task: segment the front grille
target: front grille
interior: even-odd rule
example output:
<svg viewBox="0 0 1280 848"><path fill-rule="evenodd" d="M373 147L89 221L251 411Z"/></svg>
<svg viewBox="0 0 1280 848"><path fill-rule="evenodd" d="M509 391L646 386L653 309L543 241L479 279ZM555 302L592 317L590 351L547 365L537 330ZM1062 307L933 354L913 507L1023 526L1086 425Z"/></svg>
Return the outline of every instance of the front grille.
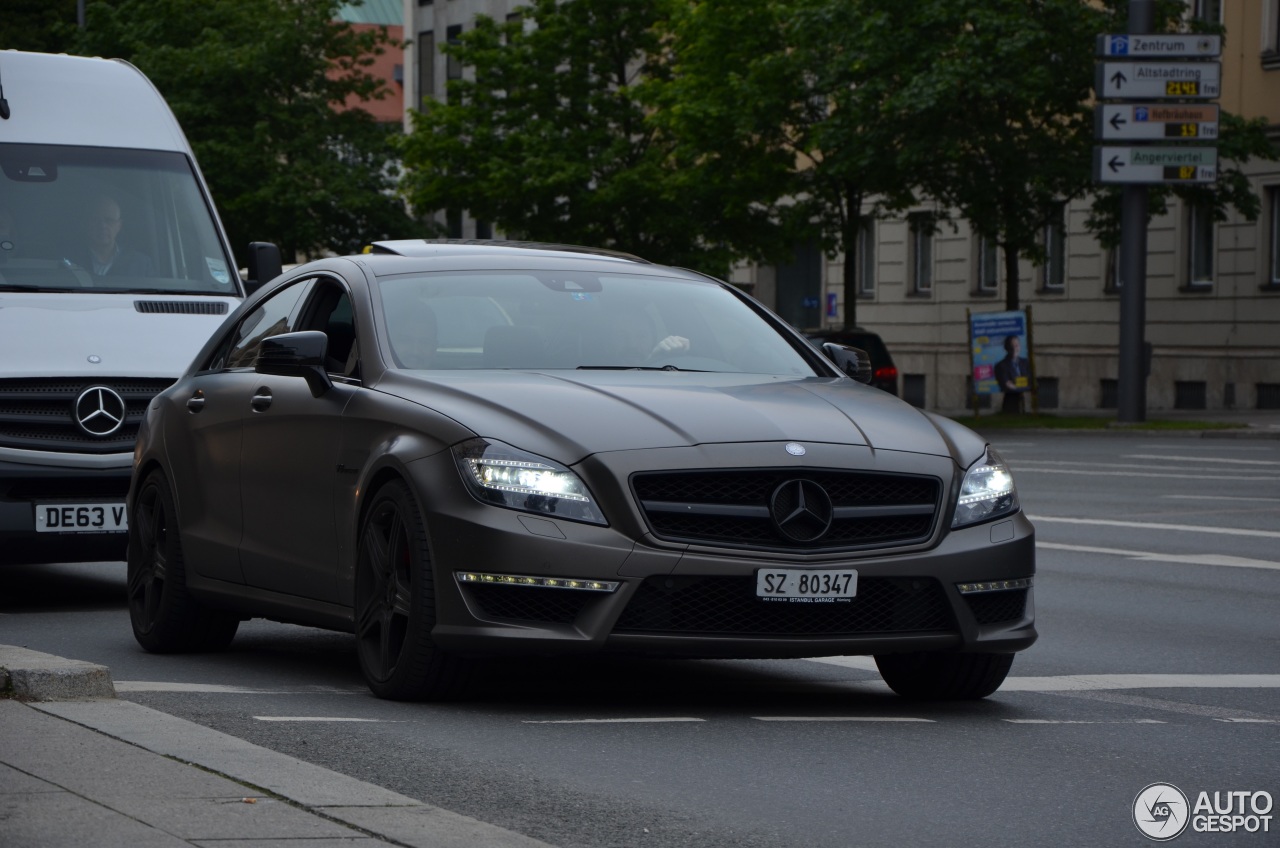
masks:
<svg viewBox="0 0 1280 848"><path fill-rule="evenodd" d="M929 539L940 507L941 483L936 477L827 470L761 469L747 470L642 473L633 477L633 488L654 534L663 539L772 550L844 550L914 544ZM802 479L823 488L835 512L828 531L810 541L798 542L781 532L770 510L771 498L780 485Z"/></svg>
<svg viewBox="0 0 1280 848"><path fill-rule="evenodd" d="M573 622L586 604L592 600L593 593L552 588L472 584L468 584L464 589L486 617L539 622L568 624Z"/></svg>
<svg viewBox="0 0 1280 848"><path fill-rule="evenodd" d="M173 383L172 379L104 378L81 377L77 378L21 378L0 380L0 446L42 451L68 451L82 453L116 453L132 451L140 423L152 398ZM84 390L93 386L106 386L118 393L125 402L126 412L122 426L107 437L91 436L79 428L73 416L75 402Z"/></svg>
<svg viewBox="0 0 1280 848"><path fill-rule="evenodd" d="M979 625L988 625L1021 620L1025 614L1027 595L1027 589L978 593L964 596Z"/></svg>
<svg viewBox="0 0 1280 848"><path fill-rule="evenodd" d="M148 301L138 300L133 303L137 312L149 314L188 314L225 315L228 311L228 303L221 301Z"/></svg>
<svg viewBox="0 0 1280 848"><path fill-rule="evenodd" d="M847 603L778 603L762 601L755 594L755 577L649 577L642 583L615 627L615 632L768 637L862 635L955 630L954 621L940 584L931 578L865 578L858 580L857 595Z"/></svg>

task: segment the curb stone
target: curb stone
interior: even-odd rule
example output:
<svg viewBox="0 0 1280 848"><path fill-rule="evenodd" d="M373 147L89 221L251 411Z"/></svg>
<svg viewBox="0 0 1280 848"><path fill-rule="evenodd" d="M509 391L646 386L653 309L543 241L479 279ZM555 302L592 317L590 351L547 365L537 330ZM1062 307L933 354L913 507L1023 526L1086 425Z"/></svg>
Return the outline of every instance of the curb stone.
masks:
<svg viewBox="0 0 1280 848"><path fill-rule="evenodd" d="M15 646L0 645L0 695L23 701L54 701L90 698L115 698L116 694L109 667L87 662L68 659Z"/></svg>

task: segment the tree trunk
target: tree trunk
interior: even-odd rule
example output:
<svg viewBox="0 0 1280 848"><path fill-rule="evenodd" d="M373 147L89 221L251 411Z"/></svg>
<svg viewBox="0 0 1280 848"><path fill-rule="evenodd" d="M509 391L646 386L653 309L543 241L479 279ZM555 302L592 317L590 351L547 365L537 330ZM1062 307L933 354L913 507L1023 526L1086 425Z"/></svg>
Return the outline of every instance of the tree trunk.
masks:
<svg viewBox="0 0 1280 848"><path fill-rule="evenodd" d="M844 249L843 276L844 309L843 322L844 329L853 329L857 324L858 282L857 276L858 258L858 238L861 221L861 210L862 192L847 188L845 196L846 206L842 229L841 240Z"/></svg>

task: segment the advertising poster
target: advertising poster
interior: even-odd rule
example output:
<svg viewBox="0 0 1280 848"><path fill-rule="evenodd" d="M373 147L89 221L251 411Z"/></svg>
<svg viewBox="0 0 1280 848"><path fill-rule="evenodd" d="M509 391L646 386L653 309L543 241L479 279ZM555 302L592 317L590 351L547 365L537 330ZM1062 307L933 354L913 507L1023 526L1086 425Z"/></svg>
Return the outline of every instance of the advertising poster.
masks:
<svg viewBox="0 0 1280 848"><path fill-rule="evenodd" d="M994 394L1008 392L1028 392L1032 387L1030 370L1026 312L1021 311L978 313L970 315L970 330L974 393L979 394Z"/></svg>

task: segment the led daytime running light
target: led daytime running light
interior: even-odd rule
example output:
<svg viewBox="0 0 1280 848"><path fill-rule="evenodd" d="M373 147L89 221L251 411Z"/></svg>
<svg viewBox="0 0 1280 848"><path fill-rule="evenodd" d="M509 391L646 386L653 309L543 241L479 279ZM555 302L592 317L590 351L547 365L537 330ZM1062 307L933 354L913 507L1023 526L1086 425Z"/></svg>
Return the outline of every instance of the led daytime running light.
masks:
<svg viewBox="0 0 1280 848"><path fill-rule="evenodd" d="M955 585L961 594L972 594L1011 590L1030 589L1033 584L1031 578L1020 578L1009 580L1000 580L959 583Z"/></svg>
<svg viewBox="0 0 1280 848"><path fill-rule="evenodd" d="M460 584L501 585L548 588L607 593L615 591L620 584L617 582L563 578L559 577L536 577L532 576L465 571L459 571L454 574Z"/></svg>

